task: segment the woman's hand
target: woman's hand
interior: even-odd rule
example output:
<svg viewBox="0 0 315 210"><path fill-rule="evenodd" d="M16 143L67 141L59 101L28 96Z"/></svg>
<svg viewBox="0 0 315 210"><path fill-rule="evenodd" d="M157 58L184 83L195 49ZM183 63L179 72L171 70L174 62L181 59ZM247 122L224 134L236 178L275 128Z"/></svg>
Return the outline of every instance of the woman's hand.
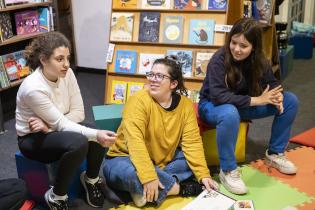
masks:
<svg viewBox="0 0 315 210"><path fill-rule="evenodd" d="M269 86L268 84L266 88L260 96L256 97L251 97L251 106L265 105L270 104L277 106L281 103L280 100L282 100L281 97L283 89L281 85L278 86L271 90L269 90Z"/></svg>
<svg viewBox="0 0 315 210"><path fill-rule="evenodd" d="M158 198L159 192L159 188L164 189L164 187L161 182L157 179L143 184L143 190L144 196L145 196L147 201L150 202L156 201Z"/></svg>
<svg viewBox="0 0 315 210"><path fill-rule="evenodd" d="M33 133L41 132L46 133L49 131L49 127L47 125L43 120L37 117L30 117L28 121L30 130Z"/></svg>
<svg viewBox="0 0 315 210"><path fill-rule="evenodd" d="M202 183L206 188L209 192L211 189L216 190L220 189L219 188L219 185L216 181L209 177L205 178L202 178L201 183L202 181Z"/></svg>
<svg viewBox="0 0 315 210"><path fill-rule="evenodd" d="M97 140L101 146L102 145L104 147L109 147L114 144L117 136L118 135L114 132L106 130L98 130L97 133Z"/></svg>

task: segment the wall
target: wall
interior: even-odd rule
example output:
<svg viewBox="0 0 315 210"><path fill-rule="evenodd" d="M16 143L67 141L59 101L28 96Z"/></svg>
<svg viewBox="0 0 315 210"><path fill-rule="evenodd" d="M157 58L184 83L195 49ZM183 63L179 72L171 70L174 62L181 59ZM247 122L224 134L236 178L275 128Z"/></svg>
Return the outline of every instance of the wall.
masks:
<svg viewBox="0 0 315 210"><path fill-rule="evenodd" d="M71 2L73 23L73 29L75 45L76 65L80 67L83 67L99 69L105 69L106 65L106 55L108 46L109 34L110 22L111 4L111 0L72 0Z"/></svg>

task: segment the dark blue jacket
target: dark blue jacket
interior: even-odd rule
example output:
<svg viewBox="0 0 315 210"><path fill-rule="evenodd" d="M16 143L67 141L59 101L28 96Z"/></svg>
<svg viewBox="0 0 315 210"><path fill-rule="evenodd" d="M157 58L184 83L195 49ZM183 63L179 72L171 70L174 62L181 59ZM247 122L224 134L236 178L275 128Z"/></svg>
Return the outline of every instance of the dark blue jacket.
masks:
<svg viewBox="0 0 315 210"><path fill-rule="evenodd" d="M246 79L242 76L240 81L238 82L237 89L233 91L227 87L225 80L225 67L224 63L225 49L222 47L214 54L209 63L207 67L207 72L202 87L200 91L200 100L206 100L210 101L215 105L228 104L232 104L239 108L244 108L250 106L250 97L248 87ZM266 65L266 70L263 75L260 81L260 85L264 90L269 83L270 89L272 89L280 84L280 81L276 79L272 71L271 65Z"/></svg>

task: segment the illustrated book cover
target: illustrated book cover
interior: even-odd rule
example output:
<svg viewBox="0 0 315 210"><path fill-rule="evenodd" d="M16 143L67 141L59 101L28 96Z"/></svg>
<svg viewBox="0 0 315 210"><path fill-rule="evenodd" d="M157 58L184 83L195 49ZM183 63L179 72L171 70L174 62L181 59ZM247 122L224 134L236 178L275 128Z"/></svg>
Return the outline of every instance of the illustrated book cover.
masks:
<svg viewBox="0 0 315 210"><path fill-rule="evenodd" d="M171 0L142 0L142 9L171 9Z"/></svg>
<svg viewBox="0 0 315 210"><path fill-rule="evenodd" d="M22 51L18 51L13 53L15 58L17 68L20 75L18 76L21 78L28 76L30 74L30 70L29 66L26 65L26 60L24 56L24 50L20 50Z"/></svg>
<svg viewBox="0 0 315 210"><path fill-rule="evenodd" d="M182 41L183 35L183 17L181 16L165 16L163 26L164 26L163 41L165 43L174 43L174 44L183 42Z"/></svg>
<svg viewBox="0 0 315 210"><path fill-rule="evenodd" d="M152 66L155 60L160 58L164 58L166 56L163 54L156 54L144 53L140 53L139 58L139 63L138 74L145 74L147 72L151 71Z"/></svg>
<svg viewBox="0 0 315 210"><path fill-rule="evenodd" d="M189 42L190 44L203 45L211 45L213 44L214 36L215 21L211 19L207 20L197 19L191 19L190 21L189 38Z"/></svg>
<svg viewBox="0 0 315 210"><path fill-rule="evenodd" d="M256 3L257 15L258 21L263 23L270 24L271 19L273 10L273 0L257 0Z"/></svg>
<svg viewBox="0 0 315 210"><path fill-rule="evenodd" d="M192 51L188 50L168 50L167 53L167 55L172 55L176 56L178 60L182 66L182 72L184 77L191 77L192 75Z"/></svg>
<svg viewBox="0 0 315 210"><path fill-rule="evenodd" d="M205 77L206 75L207 70L207 66L210 60L214 53L209 51L207 52L197 51L195 54L195 65L194 76L197 77Z"/></svg>
<svg viewBox="0 0 315 210"><path fill-rule="evenodd" d="M142 90L144 86L144 83L140 82L128 82L127 87L127 101L131 95L132 97L132 95L140 90Z"/></svg>
<svg viewBox="0 0 315 210"><path fill-rule="evenodd" d="M20 79L20 72L18 68L17 67L17 62L15 58L14 53L11 53L0 56L2 57L2 59L3 65L7 73L9 80L12 81L19 79Z"/></svg>
<svg viewBox="0 0 315 210"><path fill-rule="evenodd" d="M137 0L114 0L112 1L113 5L113 8L116 9L122 9L126 8L131 9L137 8Z"/></svg>
<svg viewBox="0 0 315 210"><path fill-rule="evenodd" d="M254 205L252 200L240 200L236 201L236 202L233 207L233 210L252 210L256 209L254 207Z"/></svg>
<svg viewBox="0 0 315 210"><path fill-rule="evenodd" d="M120 73L127 73L132 74L136 73L137 63L137 53L136 51L126 50L117 50L116 54L115 67L115 72Z"/></svg>
<svg viewBox="0 0 315 210"><path fill-rule="evenodd" d="M160 19L160 13L158 12L141 12L140 17L139 33L139 37L138 41L143 42L157 42L159 41L159 37Z"/></svg>
<svg viewBox="0 0 315 210"><path fill-rule="evenodd" d="M119 104L123 104L126 102L127 96L126 98L127 90L127 83L126 81L122 81L114 80L112 81L111 90L111 94L110 103Z"/></svg>
<svg viewBox="0 0 315 210"><path fill-rule="evenodd" d="M39 17L40 32L49 32L51 27L50 24L51 20L50 19L50 13L49 8L45 7L38 9Z"/></svg>
<svg viewBox="0 0 315 210"><path fill-rule="evenodd" d="M202 8L203 1L206 1L204 0L174 0L174 9L185 10L201 10Z"/></svg>
<svg viewBox="0 0 315 210"><path fill-rule="evenodd" d="M227 0L208 0L208 10L226 10L227 4Z"/></svg>
<svg viewBox="0 0 315 210"><path fill-rule="evenodd" d="M113 12L112 15L111 21L111 25L110 40L113 41L132 41L133 26L134 18L134 14L132 13L123 13Z"/></svg>
<svg viewBox="0 0 315 210"><path fill-rule="evenodd" d="M0 13L0 27L1 31L0 36L1 34L1 40L2 42L12 37L13 37L13 33L11 21L10 14L7 12L3 12L5 13Z"/></svg>
<svg viewBox="0 0 315 210"><path fill-rule="evenodd" d="M16 30L18 35L31 34L31 33L40 32L40 26L38 12L37 10L27 10L20 12L16 12L14 16L15 18Z"/></svg>

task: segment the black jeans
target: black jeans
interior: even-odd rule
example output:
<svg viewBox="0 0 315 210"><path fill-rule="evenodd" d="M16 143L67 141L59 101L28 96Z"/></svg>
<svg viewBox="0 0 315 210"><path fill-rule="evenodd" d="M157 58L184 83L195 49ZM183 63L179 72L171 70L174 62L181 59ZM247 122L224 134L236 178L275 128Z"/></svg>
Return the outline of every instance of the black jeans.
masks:
<svg viewBox="0 0 315 210"><path fill-rule="evenodd" d="M87 158L87 176L91 178L97 178L105 153L105 148L96 142L90 141L84 136L78 133L66 131L59 132L53 132L45 134L41 132L29 134L22 137L18 137L18 143L21 153L27 158L45 163L51 163L59 160L59 164L54 185L54 193L58 195L63 195L67 194L67 190L71 180L77 170L84 159Z"/></svg>
<svg viewBox="0 0 315 210"><path fill-rule="evenodd" d="M0 209L13 210L18 210L24 203L27 198L27 189L25 184L23 180L19 179L6 179L4 180L0 180Z"/></svg>

